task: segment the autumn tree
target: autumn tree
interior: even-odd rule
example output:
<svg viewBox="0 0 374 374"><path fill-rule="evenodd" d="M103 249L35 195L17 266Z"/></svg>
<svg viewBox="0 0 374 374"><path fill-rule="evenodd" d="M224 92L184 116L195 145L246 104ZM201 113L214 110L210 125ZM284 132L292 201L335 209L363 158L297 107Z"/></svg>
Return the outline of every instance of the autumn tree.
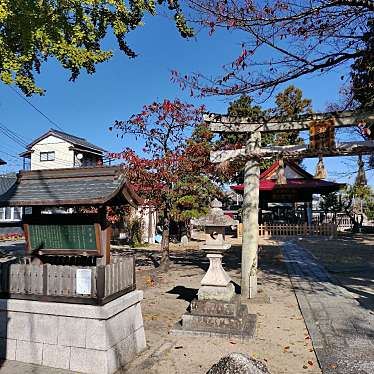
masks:
<svg viewBox="0 0 374 374"><path fill-rule="evenodd" d="M6 84L16 84L27 96L35 93L42 94L43 90L35 84L35 74L40 73L42 64L51 58L56 59L62 67L71 72L71 80L75 80L83 68L89 73L94 73L96 65L110 59L112 55L111 51L103 49L103 41L108 33L113 34L117 41L119 47L129 58L137 55L127 43L127 33L141 25L143 18L147 15L155 15L158 6L167 5L169 10L173 14L176 25L183 37L193 36L192 30L187 26L178 2L174 0L143 1L105 0L45 0L41 1L29 0L0 0L0 80Z"/></svg>
<svg viewBox="0 0 374 374"><path fill-rule="evenodd" d="M209 171L209 150L208 145L210 133L202 122L203 107L196 108L178 100L165 100L162 102L144 106L140 113L133 115L128 121L116 121L114 125L122 137L126 134L131 134L144 141L143 156L137 155L132 149L126 149L123 153L113 156L123 158L127 177L139 194L145 198L148 204L155 206L159 212L162 225L161 262L160 267L162 271L167 271L169 267L169 253L170 229L172 220L184 220L205 213L213 188L206 175Z"/></svg>
<svg viewBox="0 0 374 374"><path fill-rule="evenodd" d="M364 36L368 29L368 20L373 16L374 2L367 0L354 0L350 1L334 0L293 1L287 0L250 1L245 0L189 0L188 4L192 10L191 18L208 29L211 35L218 29L237 31L242 40L241 49L235 61L228 61L223 72L218 77L195 74L186 77L174 72L174 78L183 85L189 85L192 89L196 89L203 95L271 94L278 86L304 76L315 74L324 74L345 64L350 65L354 60L365 56L365 43Z"/></svg>
<svg viewBox="0 0 374 374"><path fill-rule="evenodd" d="M178 224L179 230L179 240L183 234L191 239L191 219L200 217L203 214L208 213L210 202L213 197L221 197L222 193L215 180L217 181L215 167L210 161L210 154L213 135L206 123L200 123L195 128L190 138L187 139L183 152L184 157L181 161L179 167L181 171L179 180L175 185L173 190L172 219Z"/></svg>

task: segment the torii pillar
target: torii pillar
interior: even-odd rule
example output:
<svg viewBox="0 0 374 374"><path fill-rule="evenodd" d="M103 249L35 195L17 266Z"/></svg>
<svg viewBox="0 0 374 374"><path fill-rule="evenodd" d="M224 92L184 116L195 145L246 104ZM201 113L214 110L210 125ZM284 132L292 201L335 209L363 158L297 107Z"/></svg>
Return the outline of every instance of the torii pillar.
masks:
<svg viewBox="0 0 374 374"><path fill-rule="evenodd" d="M259 160L255 158L249 158L245 164L244 175L244 195L242 216L243 220L242 250L241 275L241 294L242 298L246 299L255 297L257 293L257 263L258 241L259 236L258 221L259 193L259 187L260 169ZM260 148L261 144L261 133L257 131L249 134L249 138L246 145L246 154L251 154Z"/></svg>

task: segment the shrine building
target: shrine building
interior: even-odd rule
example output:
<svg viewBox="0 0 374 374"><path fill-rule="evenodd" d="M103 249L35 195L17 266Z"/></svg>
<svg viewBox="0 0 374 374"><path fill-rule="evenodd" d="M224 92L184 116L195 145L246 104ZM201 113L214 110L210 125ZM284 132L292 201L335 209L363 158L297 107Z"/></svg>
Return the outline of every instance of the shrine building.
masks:
<svg viewBox="0 0 374 374"><path fill-rule="evenodd" d="M281 161L277 161L260 175L259 198L259 223L312 223L312 207L313 195L321 195L336 191L344 188L345 184L332 182L316 178L305 170L295 162L284 160L284 167ZM243 195L244 191L244 184L233 186L230 188L237 193ZM280 181L280 173L283 174L284 179Z"/></svg>

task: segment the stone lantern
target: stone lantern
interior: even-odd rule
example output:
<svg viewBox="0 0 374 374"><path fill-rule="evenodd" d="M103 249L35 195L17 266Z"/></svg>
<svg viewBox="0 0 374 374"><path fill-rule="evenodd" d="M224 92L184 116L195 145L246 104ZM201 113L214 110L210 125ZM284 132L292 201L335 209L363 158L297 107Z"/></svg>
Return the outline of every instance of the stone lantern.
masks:
<svg viewBox="0 0 374 374"><path fill-rule="evenodd" d="M207 252L207 256L210 262L209 268L206 274L202 280L198 295L198 300L215 300L230 301L235 294L235 289L229 276L222 267L222 253L232 246L225 242L225 231L226 227L237 226L239 222L224 214L222 208L222 204L219 200L214 199L211 204L210 212L205 216L190 222L195 226L204 227L205 233L205 243L199 248Z"/></svg>
<svg viewBox="0 0 374 374"><path fill-rule="evenodd" d="M197 226L204 227L206 241L199 248L207 252L207 256L210 262L208 271L201 281L201 286L198 292L198 298L192 301L190 307L190 312L183 315L181 321L172 329L171 333L175 335L185 335L200 336L202 335L213 336L236 337L242 339L252 338L255 331L256 319L256 315L248 314L247 306L240 303L239 296L235 294L235 288L229 276L222 267L222 254L232 246L225 241L225 227L236 226L239 222L225 215L222 209L222 203L215 198L211 204L211 209L207 215L198 219L193 220L192 225Z"/></svg>

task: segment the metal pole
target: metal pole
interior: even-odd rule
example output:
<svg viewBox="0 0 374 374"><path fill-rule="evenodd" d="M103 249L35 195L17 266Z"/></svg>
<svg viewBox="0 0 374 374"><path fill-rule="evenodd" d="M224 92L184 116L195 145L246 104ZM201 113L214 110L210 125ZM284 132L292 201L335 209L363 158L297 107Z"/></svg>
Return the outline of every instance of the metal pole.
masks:
<svg viewBox="0 0 374 374"><path fill-rule="evenodd" d="M251 159L246 162L244 174L244 188L243 211L243 225L242 248L242 265L241 294L242 298L254 298L257 293L257 261L258 239L258 217L259 195L259 180L260 172L259 161L255 159ZM261 132L252 132L247 142L246 149L247 153L252 152L260 147L261 139Z"/></svg>

